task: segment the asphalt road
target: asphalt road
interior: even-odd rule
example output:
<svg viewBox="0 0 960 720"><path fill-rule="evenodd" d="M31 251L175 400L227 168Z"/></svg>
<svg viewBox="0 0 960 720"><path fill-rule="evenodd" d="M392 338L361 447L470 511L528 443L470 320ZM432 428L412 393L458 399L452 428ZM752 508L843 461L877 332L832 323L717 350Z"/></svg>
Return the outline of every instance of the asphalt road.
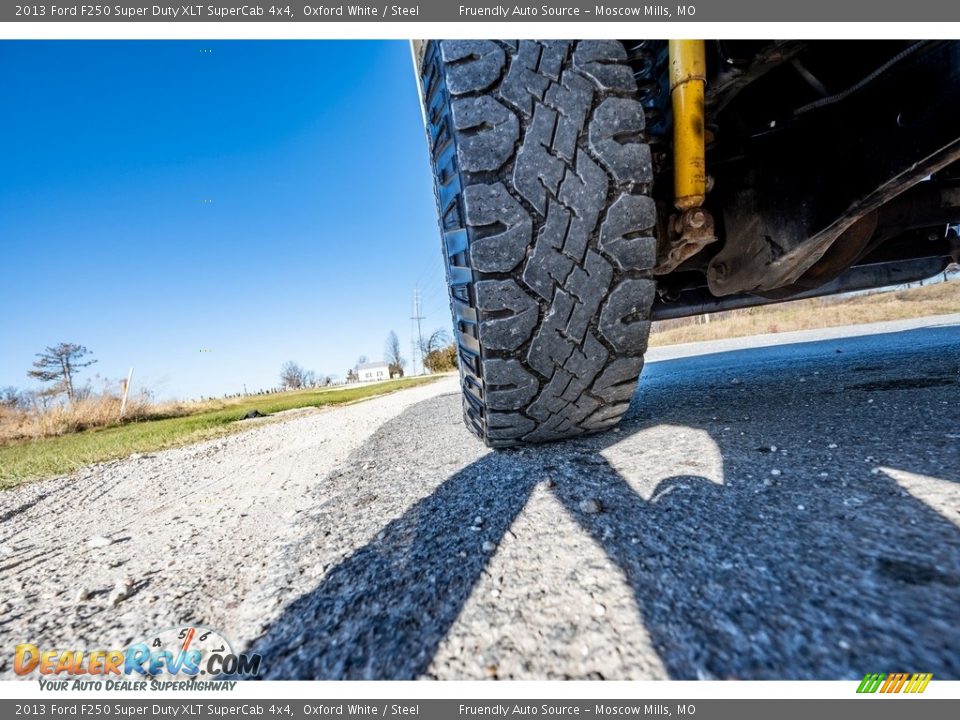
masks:
<svg viewBox="0 0 960 720"><path fill-rule="evenodd" d="M619 430L577 441L511 451L490 452L465 431L455 383L441 384L373 420L351 416L363 436L331 464L321 445L339 431L334 410L237 435L235 454L268 432L272 462L285 461L298 481L296 492L276 499L289 510L279 524L236 530L230 542L245 555L231 589L229 568L238 554L201 527L217 597L201 577L174 598L179 575L143 572L143 584L111 609L107 597L80 602L55 593L15 607L17 621L0 625L3 646L27 628L51 642L123 639L149 623L215 622L241 644L263 655L268 678L615 679L703 678L854 679L869 671L933 672L935 678L960 679L960 314L908 322L778 335L652 350L633 407ZM176 457L178 484L209 471L207 453ZM210 498L220 517L244 485L262 481L242 471L231 478L238 489ZM18 522L45 522L42 502L17 511ZM42 619L55 612L74 612L75 628ZM137 544L119 543L114 553L136 557ZM110 470L120 478L145 472L142 459L133 470ZM42 491L24 489L21 505Z"/></svg>

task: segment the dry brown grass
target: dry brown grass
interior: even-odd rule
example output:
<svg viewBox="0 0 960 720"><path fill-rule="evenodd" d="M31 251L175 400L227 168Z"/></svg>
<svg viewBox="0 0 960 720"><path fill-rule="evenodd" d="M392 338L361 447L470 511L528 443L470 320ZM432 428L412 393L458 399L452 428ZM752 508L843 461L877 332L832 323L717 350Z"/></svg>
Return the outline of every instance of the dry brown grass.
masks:
<svg viewBox="0 0 960 720"><path fill-rule="evenodd" d="M107 388L98 394L85 387L86 396L70 404L61 398L44 403L39 399L29 407L12 408L0 405L0 447L21 442L66 436L89 430L115 429L131 425L149 425L153 421L214 417L226 422L235 420L248 410L257 409L267 414L291 409L339 404L393 391L431 381L435 376L423 378L409 378L374 384L319 388L202 400L151 402L149 393L130 395L124 414L120 419L120 398Z"/></svg>
<svg viewBox="0 0 960 720"><path fill-rule="evenodd" d="M116 421L120 403L108 393L88 403L78 403L74 408L58 407L52 418L18 417L20 439L0 443L0 490L15 486L27 479L69 473L85 465L123 457L135 452L152 452L234 432L252 426L237 422L249 411L255 409L267 415L303 408L320 408L350 403L436 381L441 375L433 375L327 389L310 389L177 404L134 406L135 418L125 417L123 424ZM107 423L77 432L70 431L92 422Z"/></svg>
<svg viewBox="0 0 960 720"><path fill-rule="evenodd" d="M120 397L104 393L77 400L72 403L54 403L49 406L26 409L0 408L0 443L16 440L59 436L92 428L106 427L120 423ZM160 417L169 417L190 412L185 407L179 412L168 412L166 406L152 404L146 396L129 397L123 419L128 422Z"/></svg>
<svg viewBox="0 0 960 720"><path fill-rule="evenodd" d="M0 406L0 445L11 441L30 440L60 436L95 428L104 428L128 423L181 417L223 410L242 403L246 398L217 399L182 401L152 402L147 394L129 397L122 420L120 416L120 397L107 392L77 400L73 403L54 402L47 406L28 409L13 409Z"/></svg>
<svg viewBox="0 0 960 720"><path fill-rule="evenodd" d="M703 323L702 317L654 322L650 340L651 347L726 338L904 319L916 317L960 312L960 281L950 281L906 290L877 293L852 297L830 297L809 299L769 306L721 312L712 315L709 323Z"/></svg>

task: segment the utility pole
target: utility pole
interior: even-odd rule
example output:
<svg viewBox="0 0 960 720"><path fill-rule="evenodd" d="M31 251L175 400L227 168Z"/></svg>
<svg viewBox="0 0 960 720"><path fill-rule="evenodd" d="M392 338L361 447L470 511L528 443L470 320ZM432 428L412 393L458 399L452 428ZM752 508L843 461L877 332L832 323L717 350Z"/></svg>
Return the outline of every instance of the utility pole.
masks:
<svg viewBox="0 0 960 720"><path fill-rule="evenodd" d="M421 321L426 318L422 314L422 300L420 288L415 288L413 292L413 314L411 320L416 322L416 351L414 354L414 375L416 375L416 358L418 354L421 356L421 373L424 369L422 359L422 336Z"/></svg>

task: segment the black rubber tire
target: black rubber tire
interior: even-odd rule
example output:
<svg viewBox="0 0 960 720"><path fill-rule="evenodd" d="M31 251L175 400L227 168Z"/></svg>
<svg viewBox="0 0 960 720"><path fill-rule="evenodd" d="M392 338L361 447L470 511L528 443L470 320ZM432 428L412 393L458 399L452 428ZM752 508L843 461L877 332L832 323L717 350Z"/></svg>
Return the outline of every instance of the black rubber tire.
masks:
<svg viewBox="0 0 960 720"><path fill-rule="evenodd" d="M465 420L469 428L492 448L567 438L610 428L620 420L636 388L646 348L654 286L656 207L650 196L653 180L650 150L644 134L644 114L623 46L618 41L454 41L430 41L421 64L421 81L462 382Z"/></svg>

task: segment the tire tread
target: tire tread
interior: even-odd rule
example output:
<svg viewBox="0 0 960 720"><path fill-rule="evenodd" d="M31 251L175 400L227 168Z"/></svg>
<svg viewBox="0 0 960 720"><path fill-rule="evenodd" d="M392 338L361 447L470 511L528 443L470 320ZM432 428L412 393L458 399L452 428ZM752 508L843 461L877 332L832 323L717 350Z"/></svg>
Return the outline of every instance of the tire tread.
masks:
<svg viewBox="0 0 960 720"><path fill-rule="evenodd" d="M650 194L653 178L650 149L644 137L644 113L624 48L618 41L433 41L428 45L421 76L455 336L459 351L465 419L471 430L493 448L553 440L604 430L617 423L626 410L642 367L654 290L656 209Z"/></svg>

